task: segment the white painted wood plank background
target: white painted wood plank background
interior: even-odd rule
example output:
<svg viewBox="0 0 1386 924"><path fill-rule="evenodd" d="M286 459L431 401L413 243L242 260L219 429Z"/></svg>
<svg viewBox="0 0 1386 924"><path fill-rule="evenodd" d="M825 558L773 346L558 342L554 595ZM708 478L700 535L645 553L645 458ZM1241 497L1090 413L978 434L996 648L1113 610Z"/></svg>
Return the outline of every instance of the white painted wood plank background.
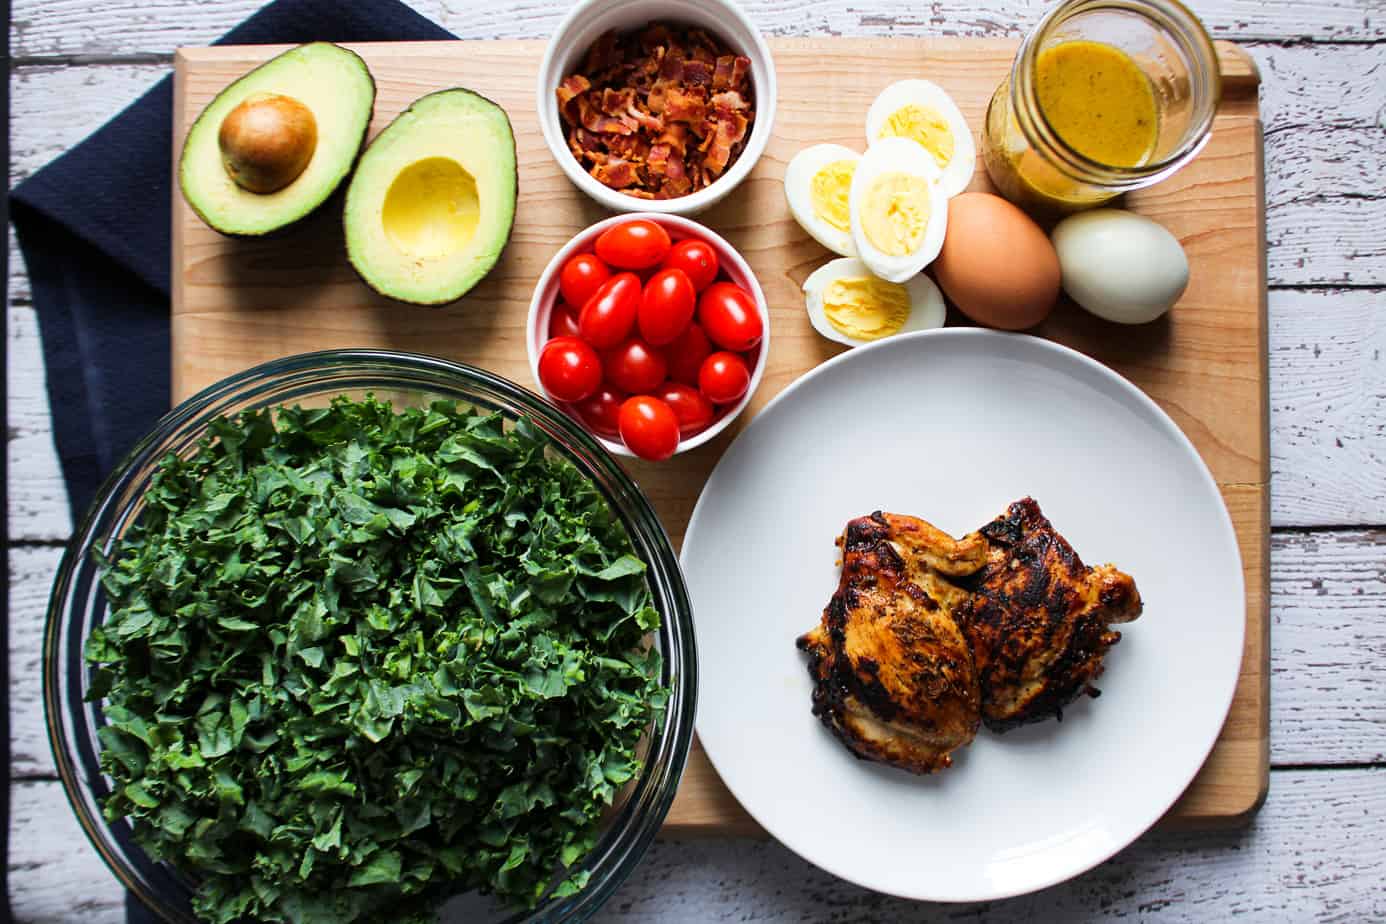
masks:
<svg viewBox="0 0 1386 924"><path fill-rule="evenodd" d="M1266 128L1272 468L1272 786L1267 805L1244 832L1151 834L1108 863L1066 885L1009 902L942 908L883 899L821 873L773 843L729 841L661 842L601 916L604 921L933 921L960 917L990 921L1149 919L1204 922L1244 913L1256 920L1386 920L1386 543L1386 143L1386 9L1380 0L1197 0L1193 5L1215 36L1245 42L1262 71L1261 105ZM39 702L38 649L47 590L72 522L55 459L36 325L22 263L12 248L8 290L11 636L14 802L9 879L16 919L23 922L120 922L119 889L79 833L53 775ZM14 0L11 20L12 182L26 176L91 131L167 72L174 47L210 42L260 5L258 0ZM774 34L1019 36L1046 6L1030 0L941 0L908 6L879 0L747 0L745 6L761 27ZM415 8L466 38L546 36L567 4L537 1L416 0Z"/></svg>

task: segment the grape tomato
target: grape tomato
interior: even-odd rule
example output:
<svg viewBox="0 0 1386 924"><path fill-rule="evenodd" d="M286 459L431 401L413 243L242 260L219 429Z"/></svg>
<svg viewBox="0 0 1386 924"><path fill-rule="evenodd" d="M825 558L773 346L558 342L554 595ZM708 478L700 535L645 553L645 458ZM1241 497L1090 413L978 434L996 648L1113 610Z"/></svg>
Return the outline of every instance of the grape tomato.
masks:
<svg viewBox="0 0 1386 924"><path fill-rule="evenodd" d="M651 392L664 382L667 374L667 363L663 352L638 337L632 337L614 349L604 354L603 361L606 382L634 395Z"/></svg>
<svg viewBox="0 0 1386 924"><path fill-rule="evenodd" d="M636 321L642 294L641 283L634 273L624 272L611 277L600 286L584 305L578 317L580 337L598 349L608 349L622 342L629 334Z"/></svg>
<svg viewBox="0 0 1386 924"><path fill-rule="evenodd" d="M580 418L592 430L604 436L615 437L619 435L619 410L627 396L622 392L608 385L601 385L589 396L576 403L575 408Z"/></svg>
<svg viewBox="0 0 1386 924"><path fill-rule="evenodd" d="M650 396L636 396L628 399L622 404L619 414L619 433L626 446L639 457L651 460L661 460L670 457L677 449L680 437L677 417L666 402Z"/></svg>
<svg viewBox="0 0 1386 924"><path fill-rule="evenodd" d="M596 291L612 274L606 264L593 254L579 254L567 260L560 272L559 285L563 300L580 310Z"/></svg>
<svg viewBox="0 0 1386 924"><path fill-rule="evenodd" d="M579 328L576 315L569 306L560 302L554 305L550 317L548 328L548 339L567 336L574 337L579 336Z"/></svg>
<svg viewBox="0 0 1386 924"><path fill-rule="evenodd" d="M691 321L695 312L697 297L694 286L684 271L676 268L661 270L654 274L645 286L638 314L638 324L641 335L653 345L669 344L681 335Z"/></svg>
<svg viewBox="0 0 1386 924"><path fill-rule="evenodd" d="M705 396L695 388L680 382L670 382L663 384L654 395L669 405L678 420L681 435L688 436L704 429L711 424L715 416L715 409Z"/></svg>
<svg viewBox="0 0 1386 924"><path fill-rule="evenodd" d="M644 269L658 265L670 251L671 243L668 233L659 225L647 219L635 219L620 223L606 230L596 240L595 248L597 256L610 266L631 270Z"/></svg>
<svg viewBox="0 0 1386 924"><path fill-rule="evenodd" d="M668 368L668 376L672 380L696 387L698 383L700 370L704 360L713 352L711 343L699 324L691 322L682 334L665 348Z"/></svg>
<svg viewBox="0 0 1386 924"><path fill-rule="evenodd" d="M729 404L738 401L745 395L750 383L750 371L744 359L736 353L723 351L711 354L702 364L699 375L699 389L706 398L714 404Z"/></svg>
<svg viewBox="0 0 1386 924"><path fill-rule="evenodd" d="M602 382L603 368L600 358L590 345L576 337L558 337L548 342L540 353L538 368L540 382L548 393L557 400L570 402L582 400L596 391Z"/></svg>
<svg viewBox="0 0 1386 924"><path fill-rule="evenodd" d="M717 277L719 270L719 260L716 252L710 244L696 239L686 239L673 245L662 264L665 269L682 269L689 278L696 290L700 292L708 287Z"/></svg>
<svg viewBox="0 0 1386 924"><path fill-rule="evenodd" d="M759 342L763 334L763 323L754 298L744 290L730 282L717 282L704 291L699 299L697 318L710 340L727 351L740 352L750 349Z"/></svg>

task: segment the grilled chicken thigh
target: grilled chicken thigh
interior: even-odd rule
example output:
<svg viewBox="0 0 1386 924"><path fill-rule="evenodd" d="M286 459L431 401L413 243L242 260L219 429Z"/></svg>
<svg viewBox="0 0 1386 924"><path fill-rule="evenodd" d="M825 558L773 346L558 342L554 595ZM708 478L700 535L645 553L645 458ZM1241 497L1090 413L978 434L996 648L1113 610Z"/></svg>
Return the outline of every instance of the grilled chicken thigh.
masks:
<svg viewBox="0 0 1386 924"><path fill-rule="evenodd" d="M991 546L976 533L959 541L918 518L878 512L850 521L840 541L843 557L841 580L817 627L796 640L799 648L810 653L809 671L814 679L813 713L858 756L923 774L951 766L951 752L973 740L979 724L980 692L969 643L952 614L970 598L954 581L977 572L986 564Z"/></svg>
<svg viewBox="0 0 1386 924"><path fill-rule="evenodd" d="M985 566L964 582L974 593L958 614L971 645L982 692L982 718L988 728L999 731L1060 715L1063 708L1082 694L1099 695L1091 684L1103 671L1103 656L1122 636L1108 626L1137 619L1143 606L1133 578L1110 565L1088 568L1064 538L1058 534L1032 498L1026 498L1011 504L1007 512L979 530L991 548Z"/></svg>

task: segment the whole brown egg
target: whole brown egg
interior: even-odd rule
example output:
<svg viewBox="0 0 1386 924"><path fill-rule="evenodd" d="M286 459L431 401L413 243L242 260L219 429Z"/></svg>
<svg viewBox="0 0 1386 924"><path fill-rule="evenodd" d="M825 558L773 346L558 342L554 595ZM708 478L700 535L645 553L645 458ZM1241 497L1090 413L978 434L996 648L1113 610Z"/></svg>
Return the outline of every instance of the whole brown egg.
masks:
<svg viewBox="0 0 1386 924"><path fill-rule="evenodd" d="M956 196L948 202L947 229L943 247L932 266L936 280L946 296L967 316L982 325L1016 331L1033 326L1046 319L1057 300L1060 287L1060 268L1056 252L1046 233L1018 207L993 194L970 192Z"/></svg>

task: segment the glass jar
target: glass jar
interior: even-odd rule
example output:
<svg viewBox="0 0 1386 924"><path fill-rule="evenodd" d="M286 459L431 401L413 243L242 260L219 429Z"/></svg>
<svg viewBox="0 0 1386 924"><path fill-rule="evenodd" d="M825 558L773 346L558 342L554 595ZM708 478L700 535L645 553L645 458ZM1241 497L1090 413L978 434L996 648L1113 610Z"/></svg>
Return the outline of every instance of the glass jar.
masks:
<svg viewBox="0 0 1386 924"><path fill-rule="evenodd" d="M1022 43L1007 79L997 88L988 108L982 139L984 164L1000 194L1031 212L1054 215L1095 206L1129 190L1148 186L1172 174L1196 155L1208 139L1220 95L1218 59L1210 38L1196 17L1177 0L1066 0L1048 13ZM1059 135L1041 107L1037 72L1041 54L1058 45L1079 40L1117 48L1145 75L1154 94L1155 135L1146 155L1134 167L1104 163L1083 154Z"/></svg>

